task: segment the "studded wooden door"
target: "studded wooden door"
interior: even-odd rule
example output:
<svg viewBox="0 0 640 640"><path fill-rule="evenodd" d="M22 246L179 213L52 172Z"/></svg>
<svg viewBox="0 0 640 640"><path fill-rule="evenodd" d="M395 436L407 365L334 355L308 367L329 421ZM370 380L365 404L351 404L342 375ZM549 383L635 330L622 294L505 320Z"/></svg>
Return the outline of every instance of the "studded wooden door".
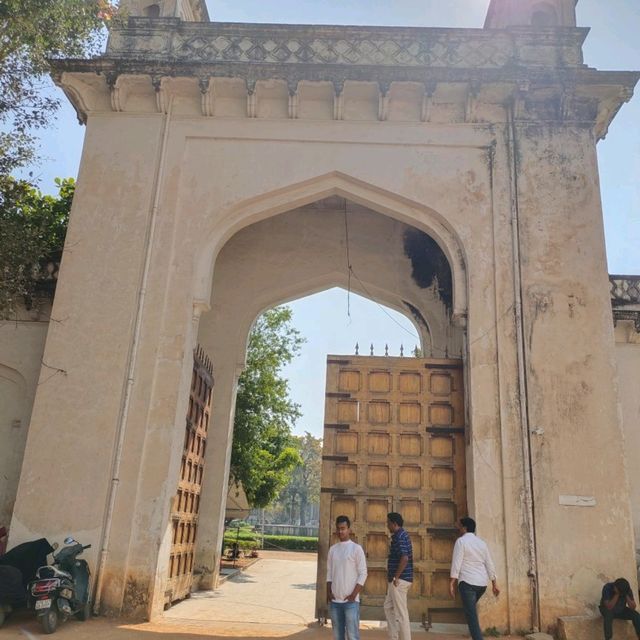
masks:
<svg viewBox="0 0 640 640"><path fill-rule="evenodd" d="M165 594L165 602L168 603L185 598L191 592L196 539L197 535L200 494L203 477L207 436L211 411L213 379L211 362L199 346L194 352L193 368L179 481L176 495L173 500L171 516L172 538L169 566L169 577Z"/></svg>
<svg viewBox="0 0 640 640"><path fill-rule="evenodd" d="M413 544L415 580L408 596L411 620L421 622L461 622L460 602L449 599L448 590L450 560L456 533L455 521L466 514L465 449L465 418L462 364L461 360L354 356L328 356L320 515L318 578L316 610L318 617L326 617L326 559L329 546L335 542L333 531L336 516L346 514L351 520L355 539L365 550L369 573L361 603L361 619L384 620L383 603L387 588L386 569L389 541L385 515L392 510L401 513Z"/></svg>

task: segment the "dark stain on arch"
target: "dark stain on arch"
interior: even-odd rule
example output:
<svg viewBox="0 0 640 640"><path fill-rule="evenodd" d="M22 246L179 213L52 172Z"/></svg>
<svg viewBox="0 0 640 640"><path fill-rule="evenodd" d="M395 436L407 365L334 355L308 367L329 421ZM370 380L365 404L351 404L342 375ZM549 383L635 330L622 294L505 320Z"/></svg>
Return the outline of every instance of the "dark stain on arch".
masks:
<svg viewBox="0 0 640 640"><path fill-rule="evenodd" d="M423 289L428 288L435 284L438 295L450 312L452 308L453 295L451 270L448 260L440 247L429 235L415 228L407 229L404 235L404 248L405 254L412 262L412 277L416 284Z"/></svg>
<svg viewBox="0 0 640 640"><path fill-rule="evenodd" d="M407 308L419 326L425 327L429 332L429 327L426 320L419 309L406 300L402 300L403 303Z"/></svg>

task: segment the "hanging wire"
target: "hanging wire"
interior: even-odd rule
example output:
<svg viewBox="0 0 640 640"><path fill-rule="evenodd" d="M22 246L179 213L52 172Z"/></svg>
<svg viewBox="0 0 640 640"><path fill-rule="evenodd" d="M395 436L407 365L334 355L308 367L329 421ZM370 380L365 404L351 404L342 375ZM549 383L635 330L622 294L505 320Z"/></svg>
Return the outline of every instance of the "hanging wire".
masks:
<svg viewBox="0 0 640 640"><path fill-rule="evenodd" d="M345 233L346 255L346 260L348 277L347 290L347 314L350 320L351 319L350 308L351 282L351 278L353 271L350 256L350 244L347 211L346 199L344 205L344 215Z"/></svg>
<svg viewBox="0 0 640 640"><path fill-rule="evenodd" d="M347 205L345 199L344 208L345 238L346 248L346 261L348 277L347 288L347 315L351 320L350 309L351 281L352 276L357 280L362 289L367 295L370 300L376 304L379 308L388 318L409 335L413 338L421 342L420 338L416 333L409 330L395 318L389 312L376 298L369 290L356 273L351 263L350 252L350 243L347 213ZM505 310L486 330L472 340L468 342L467 349L493 331L498 325L514 308L514 304L510 304ZM430 348L432 358L434 349L447 358L449 357L449 350L447 345L445 349L434 347L431 341ZM373 355L373 345L371 345L371 355Z"/></svg>
<svg viewBox="0 0 640 640"><path fill-rule="evenodd" d="M420 337L416 333L409 330L390 314L384 306L379 303L375 297L371 293L353 269L353 267L350 267L350 274L357 280L361 287L367 295L369 299L375 303L385 315L397 325L404 331L410 335L411 337L420 341Z"/></svg>

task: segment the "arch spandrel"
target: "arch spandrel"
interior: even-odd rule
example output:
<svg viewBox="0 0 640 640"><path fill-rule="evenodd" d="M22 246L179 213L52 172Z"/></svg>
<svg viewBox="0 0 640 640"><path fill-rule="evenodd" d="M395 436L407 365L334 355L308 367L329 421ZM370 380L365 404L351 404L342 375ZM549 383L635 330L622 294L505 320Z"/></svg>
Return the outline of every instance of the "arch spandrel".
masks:
<svg viewBox="0 0 640 640"><path fill-rule="evenodd" d="M288 186L241 202L215 216L211 216L213 223L209 228L206 241L201 251L196 270L195 297L197 305L209 301L215 261L219 252L228 240L240 230L254 223L331 196L342 197L382 214L424 231L440 246L448 261L452 271L453 300L452 315L457 322L464 322L468 312L467 271L464 248L461 239L445 218L437 211L425 205L339 172L333 172L310 180Z"/></svg>

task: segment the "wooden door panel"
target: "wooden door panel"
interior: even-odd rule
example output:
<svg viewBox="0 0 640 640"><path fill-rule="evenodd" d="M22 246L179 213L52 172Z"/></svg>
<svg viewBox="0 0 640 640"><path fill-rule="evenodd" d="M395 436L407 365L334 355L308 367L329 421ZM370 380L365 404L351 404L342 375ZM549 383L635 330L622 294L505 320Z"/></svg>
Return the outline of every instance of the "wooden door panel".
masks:
<svg viewBox="0 0 640 640"><path fill-rule="evenodd" d="M326 615L325 591L326 555L332 542L335 517L344 514L351 519L355 536L366 550L369 575L362 598L362 619L384 619L382 606L386 592L386 562L389 541L386 526L386 513L399 510L413 542L415 582L409 593L409 609L412 620L458 621L457 604L448 597L448 574L455 535L455 521L466 514L465 423L462 363L456 360L354 356L328 356L319 545L317 615Z"/></svg>
<svg viewBox="0 0 640 640"><path fill-rule="evenodd" d="M169 572L165 595L165 602L170 603L184 598L191 592L200 500L200 494L203 478L207 436L211 411L213 381L212 364L201 348L197 348L194 353L190 395L186 420L183 452L177 491L172 504L171 514L172 542L170 551Z"/></svg>

